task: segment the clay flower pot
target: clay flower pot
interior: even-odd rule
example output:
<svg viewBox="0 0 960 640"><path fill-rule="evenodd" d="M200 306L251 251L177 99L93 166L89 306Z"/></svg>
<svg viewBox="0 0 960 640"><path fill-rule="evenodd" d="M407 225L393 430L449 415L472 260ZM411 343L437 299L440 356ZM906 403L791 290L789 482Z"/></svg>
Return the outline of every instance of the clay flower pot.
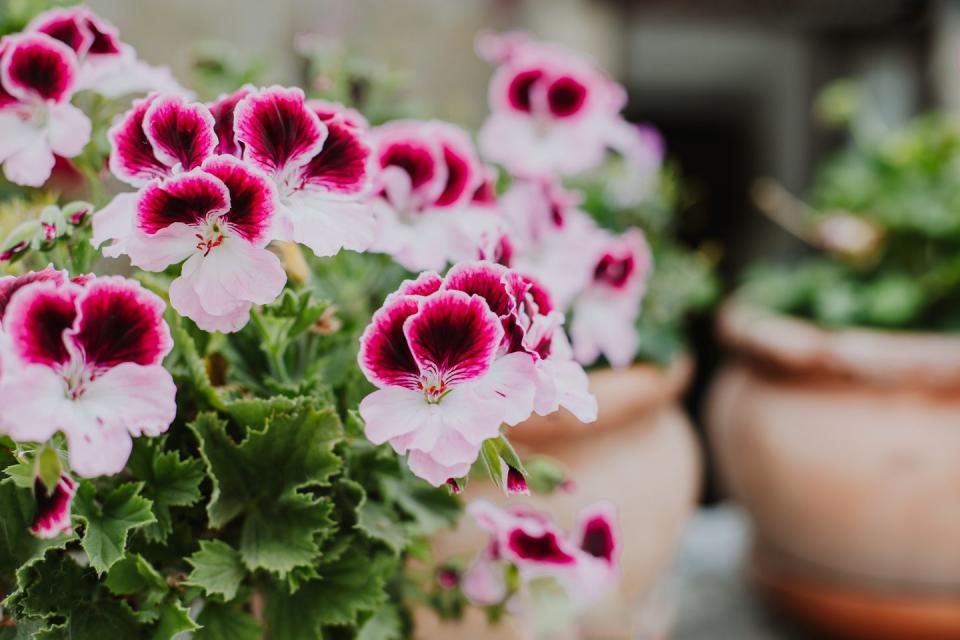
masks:
<svg viewBox="0 0 960 640"><path fill-rule="evenodd" d="M752 572L780 602L819 626L852 638L922 638L931 640L960 637L960 337L853 329L829 331L807 322L732 303L720 313L719 334L735 356L716 378L707 403L710 437L726 487L748 510L756 533Z"/></svg>
<svg viewBox="0 0 960 640"><path fill-rule="evenodd" d="M579 509L605 499L617 504L622 543L621 563L622 573L620 590L592 608L575 637L634 638L651 627L666 626L667 611L651 609L650 594L655 591L674 554L685 522L695 506L700 486L700 456L697 440L677 400L688 382L692 366L688 359L679 360L665 370L642 364L623 370L604 370L591 373L591 388L599 400L599 420L586 426L564 410L545 418L535 418L510 430L509 437L523 457L542 453L562 462L574 486L547 496L506 498L495 487L473 480L467 489L466 500L483 497L504 505L518 501L550 512L560 527L572 528ZM472 522L464 521L456 532L439 538L434 545L436 558L477 553L487 538ZM451 632L459 638L520 638L507 624L493 632L478 615L464 628L448 627L434 635L418 626L418 638L450 637Z"/></svg>

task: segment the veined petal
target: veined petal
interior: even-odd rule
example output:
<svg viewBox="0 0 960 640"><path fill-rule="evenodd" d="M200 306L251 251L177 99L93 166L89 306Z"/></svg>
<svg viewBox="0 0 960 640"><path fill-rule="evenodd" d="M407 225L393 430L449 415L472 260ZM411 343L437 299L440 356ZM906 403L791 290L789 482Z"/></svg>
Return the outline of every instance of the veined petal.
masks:
<svg viewBox="0 0 960 640"><path fill-rule="evenodd" d="M616 507L610 502L601 502L586 508L579 514L575 538L576 544L589 555L602 560L609 565L614 565L619 546L618 536L616 526Z"/></svg>
<svg viewBox="0 0 960 640"><path fill-rule="evenodd" d="M228 333L237 331L248 323L252 303L239 301L225 313L217 315L207 312L204 308L199 295L196 290L196 284L198 277L198 268L203 259L202 254L196 253L184 263L180 277L176 278L171 284L169 289L170 303L178 313L193 320L201 330L212 332L217 331Z"/></svg>
<svg viewBox="0 0 960 640"><path fill-rule="evenodd" d="M462 205L470 201L477 189L485 179L485 168L478 157L468 134L458 127L440 121L430 123L430 132L439 142L446 167L446 179L442 191L433 204L438 207L453 207Z"/></svg>
<svg viewBox="0 0 960 640"><path fill-rule="evenodd" d="M215 119L215 131L218 141L214 153L239 156L242 150L235 140L234 121L234 114L236 106L241 100L256 91L254 86L247 84L231 94L223 94L207 106Z"/></svg>
<svg viewBox="0 0 960 640"><path fill-rule="evenodd" d="M505 316L514 311L515 303L513 297L507 287L505 279L508 273L506 267L490 262L479 261L475 262L461 262L450 268L444 280L444 289L462 291L470 295L478 295L486 301L491 310L499 316Z"/></svg>
<svg viewBox="0 0 960 640"><path fill-rule="evenodd" d="M398 295L404 295L427 296L439 290L443 283L443 279L434 271L424 271L414 280L404 280L401 284L397 292Z"/></svg>
<svg viewBox="0 0 960 640"><path fill-rule="evenodd" d="M34 33L17 35L8 37L3 58L0 62L0 79L7 91L21 100L31 102L60 102L68 100L75 86L78 64L75 52L61 42L43 34Z"/></svg>
<svg viewBox="0 0 960 640"><path fill-rule="evenodd" d="M278 257L266 248L254 246L241 238L227 237L220 246L210 252L197 267L194 288L204 310L209 314L218 315L229 314L240 303L269 304L280 294L286 281L286 274Z"/></svg>
<svg viewBox="0 0 960 640"><path fill-rule="evenodd" d="M307 105L323 122L327 123L334 120L339 120L356 129L365 130L369 128L369 123L365 117L357 110L346 106L340 103L321 99L311 99L307 101Z"/></svg>
<svg viewBox="0 0 960 640"><path fill-rule="evenodd" d="M138 282L118 276L97 277L84 287L76 302L78 312L70 338L84 355L85 362L97 367L110 368L125 363L133 363L146 366L159 364L172 348L172 339L163 316L165 304L158 296L142 287Z"/></svg>
<svg viewBox="0 0 960 640"><path fill-rule="evenodd" d="M459 291L442 291L422 301L419 312L404 323L404 331L414 358L422 372L432 372L447 384L455 384L479 377L488 371L503 335L500 320L480 296L471 296Z"/></svg>
<svg viewBox="0 0 960 640"><path fill-rule="evenodd" d="M447 181L447 167L443 157L443 149L437 136L432 134L427 123L415 121L394 121L372 130L372 137L375 146L374 159L379 170L377 188L385 193L392 206L401 209L417 209L431 204L437 200L443 192ZM398 188L400 175L404 178L406 187L402 190Z"/></svg>
<svg viewBox="0 0 960 640"><path fill-rule="evenodd" d="M376 313L360 338L360 348L358 356L359 365L368 379L378 387L398 386L416 390L420 390L419 379L420 371L409 345L404 330L405 322L419 311L419 304L416 298L400 296L391 297Z"/></svg>
<svg viewBox="0 0 960 640"><path fill-rule="evenodd" d="M71 522L71 503L76 490L76 482L67 475L63 474L52 492L48 494L46 488L39 479L35 482L34 493L37 505L37 511L31 531L37 537L43 539L51 539L61 534L70 533L72 529Z"/></svg>
<svg viewBox="0 0 960 640"><path fill-rule="evenodd" d="M549 529L534 535L520 526L508 532L504 535L503 551L506 556L521 567L525 565L538 565L571 566L575 564L577 560L574 548L572 550L559 532Z"/></svg>
<svg viewBox="0 0 960 640"><path fill-rule="evenodd" d="M497 423L504 422L512 426L529 418L534 408L534 400L536 392L536 369L534 359L525 352L508 353L495 360L487 374L470 384L477 394L487 403L499 408L501 412Z"/></svg>
<svg viewBox="0 0 960 640"><path fill-rule="evenodd" d="M428 404L421 391L399 387L389 387L383 389L379 389L366 396L359 405L359 412L365 423L365 435L372 442L377 445L430 426L431 421L436 420L436 407Z"/></svg>
<svg viewBox="0 0 960 640"><path fill-rule="evenodd" d="M236 140L243 148L243 158L271 176L278 176L288 169L302 167L321 150L327 135L327 129L314 112L306 106L303 92L297 88L272 87L243 98L237 105L234 112L234 124Z"/></svg>
<svg viewBox="0 0 960 640"><path fill-rule="evenodd" d="M327 135L322 147L301 170L302 188L310 190L319 190L341 197L357 196L367 189L369 180L368 165L371 153L371 149L362 131L338 119L326 120Z"/></svg>
<svg viewBox="0 0 960 640"><path fill-rule="evenodd" d="M146 234L154 234L174 223L179 222L188 225L196 225L227 212L230 206L230 194L226 185L219 179L199 169L181 174L162 182L152 183L143 190L138 202L137 227Z"/></svg>
<svg viewBox="0 0 960 640"><path fill-rule="evenodd" d="M79 56L83 56L90 48L94 40L94 35L87 25L85 18L85 10L81 7L55 7L44 12L35 17L28 25L24 31L43 33L67 45Z"/></svg>
<svg viewBox="0 0 960 640"><path fill-rule="evenodd" d="M153 99L144 116L143 127L144 134L152 146L155 156L164 164L171 167L179 165L185 170L194 169L212 154L217 145L217 138L214 132L215 120L207 107L199 103L187 103L183 96L171 95L160 95Z"/></svg>
<svg viewBox="0 0 960 640"><path fill-rule="evenodd" d="M303 190L287 199L286 208L292 227L292 235L294 240L307 246L319 257L331 256L343 249L358 251L366 251L376 239L376 220L371 205L364 201L353 202L331 199L321 194Z"/></svg>
<svg viewBox="0 0 960 640"><path fill-rule="evenodd" d="M268 241L268 235L276 209L276 194L272 183L261 173L249 167L240 160L234 157L222 155L211 157L203 163L203 170L219 179L228 189L230 209L222 219L228 222L231 230L251 244L264 246Z"/></svg>
<svg viewBox="0 0 960 640"><path fill-rule="evenodd" d="M31 284L20 289L11 298L4 317L4 328L9 334L13 352L24 362L44 365L50 367L68 362L70 355L65 340L65 332L72 327L77 313L75 301L81 288L71 285L58 285L51 280Z"/></svg>
<svg viewBox="0 0 960 640"><path fill-rule="evenodd" d="M150 94L146 98L133 101L131 109L114 122L108 132L111 149L109 164L112 173L119 179L135 187L142 187L153 179L165 177L170 174L170 168L159 159L144 129L146 114L152 103L158 98L158 94Z"/></svg>
<svg viewBox="0 0 960 640"><path fill-rule="evenodd" d="M159 365L144 366L130 362L124 362L106 371L91 382L78 402L88 414L95 416L97 423L109 428L120 425L132 436L155 436L165 432L176 416L176 405L175 401L176 387L169 372Z"/></svg>
<svg viewBox="0 0 960 640"><path fill-rule="evenodd" d="M33 283L49 281L53 282L57 286L63 284L66 279L63 272L56 270L51 266L49 266L39 271L31 271L19 276L6 276L0 277L0 320L1 322L12 297L18 290Z"/></svg>

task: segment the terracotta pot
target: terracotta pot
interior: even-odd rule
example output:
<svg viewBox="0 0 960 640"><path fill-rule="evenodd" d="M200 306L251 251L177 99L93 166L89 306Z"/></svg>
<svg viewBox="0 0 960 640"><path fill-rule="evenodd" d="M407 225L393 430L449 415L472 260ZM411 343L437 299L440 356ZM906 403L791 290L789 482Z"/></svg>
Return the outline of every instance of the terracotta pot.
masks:
<svg viewBox="0 0 960 640"><path fill-rule="evenodd" d="M778 600L817 624L852 638L960 638L960 337L853 329L828 331L804 321L762 311L731 302L720 313L719 334L735 357L717 376L709 395L707 411L711 439L722 478L730 491L748 510L756 533L753 572Z"/></svg>
<svg viewBox="0 0 960 640"><path fill-rule="evenodd" d="M621 589L592 610L577 634L581 637L638 638L637 628L663 625L663 611L652 611L644 603L663 575L672 558L687 517L695 507L700 485L700 458L697 442L688 420L677 401L689 379L692 363L684 358L665 370L642 365L622 370L607 370L591 373L591 390L597 395L600 409L598 422L585 426L564 410L546 418L537 418L511 429L509 435L521 455L545 454L561 462L573 480L573 489L549 495L509 500L489 484L474 482L467 489L467 500L483 496L501 504L522 502L550 512L561 526L572 529L579 509L603 499L616 503L623 543ZM471 522L463 522L457 531L436 540L435 555L438 559L455 555L470 557L484 545L487 536ZM455 631L456 638L519 638L506 628L492 633L481 619ZM420 628L419 638L450 637L450 627L434 635Z"/></svg>

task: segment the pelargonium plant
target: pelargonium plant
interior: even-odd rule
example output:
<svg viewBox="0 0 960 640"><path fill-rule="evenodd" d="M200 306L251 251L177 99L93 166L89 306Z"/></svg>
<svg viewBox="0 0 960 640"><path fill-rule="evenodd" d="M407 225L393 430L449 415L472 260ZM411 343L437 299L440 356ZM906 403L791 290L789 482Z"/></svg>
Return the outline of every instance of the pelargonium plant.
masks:
<svg viewBox="0 0 960 640"><path fill-rule="evenodd" d="M953 176L960 161L960 123L950 114L925 114L897 128L879 124L854 84L844 80L825 88L818 101L818 113L829 123L849 127L850 144L823 163L814 177L806 204L768 180L757 184L757 204L787 230L817 250L817 254L792 265L761 264L748 273L741 295L749 303L804 318L830 328L854 326L921 331L955 331L960 325L960 263L956 251L960 237L960 216L956 205L960 194Z"/></svg>
<svg viewBox="0 0 960 640"><path fill-rule="evenodd" d="M462 605L464 593L483 606L507 608L526 583L547 580L583 604L615 581L618 540L611 506L598 506L570 537L530 510L498 511L479 502L472 512L493 537L452 601L445 570L431 565L429 538L457 521L472 469L479 469L510 495L557 484L555 469L526 467L507 439L527 418L566 409L587 423L598 413L582 366L600 353L619 363L599 309L617 309L615 322L633 322L651 260L640 232L613 235L593 227L551 175L533 175L518 164L511 189L536 188L564 202L549 212L550 233L582 223L591 229L591 259L576 296L568 298L536 251L540 219L514 224L504 212L512 195L496 193L496 176L465 131L445 122L404 119L371 123L340 95L309 95L299 88L245 84L219 96L198 96L176 83L168 71L145 64L107 21L81 5L42 12L0 40L0 160L4 172L0 292L0 637L35 638L398 638L412 635L411 607ZM534 115L554 118L549 145L567 145L566 133L604 136L617 127L618 87L572 57L523 56L521 67L544 64L544 76L519 93ZM532 148L486 160L529 157L538 171L551 153ZM474 588L498 573L506 582L498 601ZM520 123L506 120L480 136L489 141ZM577 317L567 338L565 311L573 305ZM628 341L626 324L614 334Z"/></svg>

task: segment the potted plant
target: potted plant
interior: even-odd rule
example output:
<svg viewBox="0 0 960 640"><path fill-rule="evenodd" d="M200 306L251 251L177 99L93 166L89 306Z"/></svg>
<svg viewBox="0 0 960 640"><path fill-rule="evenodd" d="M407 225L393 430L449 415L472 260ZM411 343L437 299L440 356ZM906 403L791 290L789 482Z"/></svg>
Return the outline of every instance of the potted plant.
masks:
<svg viewBox="0 0 960 640"><path fill-rule="evenodd" d="M715 381L709 401L710 434L722 475L732 495L746 507L754 526L753 572L778 600L820 626L855 638L954 637L960 632L960 561L955 542L960 534L960 512L955 507L960 469L955 463L960 447L955 427L960 417L960 338L956 335L960 293L960 226L955 169L960 161L960 129L951 114L930 114L890 131L867 125L866 116L852 119L852 145L823 165L815 177L807 206L770 182L757 185L758 206L819 250L818 254L791 266L758 266L719 316L719 334L734 356ZM850 84L834 86L819 103L830 114L856 114Z"/></svg>
<svg viewBox="0 0 960 640"><path fill-rule="evenodd" d="M487 258L486 225L490 176L466 132L446 122L415 120L369 123L355 108L290 87L243 85L204 102L176 82L168 70L145 64L110 23L83 6L52 9L31 17L0 43L0 151L7 235L0 248L0 551L1 635L40 638L229 638L410 637L417 604L456 613L479 577L501 594L490 610L525 601L521 593L562 593L568 604L582 605L606 593L618 571L620 540L615 509L604 502L585 512L579 525L562 528L531 508L503 510L477 502L470 512L486 531L470 581L430 562L430 538L458 520L472 466L513 487L549 484L547 471L526 467L501 429L573 405L584 419L594 419L586 375L563 344L563 312L550 307L538 278ZM66 168L86 200L65 202L54 189L59 165ZM221 78L245 71L208 65Z"/></svg>
<svg viewBox="0 0 960 640"><path fill-rule="evenodd" d="M603 498L616 505L622 535L620 587L581 624L586 633L628 637L632 634L664 631L666 614L654 595L700 489L699 453L690 424L679 404L693 366L685 351L684 320L692 310L705 307L715 294L710 262L704 255L686 250L671 238L680 187L675 169L663 164L663 141L652 127L627 123L620 114L626 93L584 58L553 44L538 43L520 33L480 36L477 51L496 65L489 89L490 115L479 131L480 154L501 167L498 192L487 204L500 224L474 223L474 234L487 238L488 255L541 281L553 308L570 313L565 342L553 341L552 350L569 350L578 362L589 367L589 385L597 400L595 423L583 420L596 409L559 389L566 410L533 418L509 433L521 452L539 455L537 468L548 472L563 487L547 496L534 496L529 502L551 511L560 522L572 527L582 509ZM434 546L441 557L474 548L484 531L468 522L452 536L440 536ZM489 497L502 505L512 502L493 487L486 487ZM474 630L479 636L485 631L481 621ZM512 488L526 494L525 485Z"/></svg>

